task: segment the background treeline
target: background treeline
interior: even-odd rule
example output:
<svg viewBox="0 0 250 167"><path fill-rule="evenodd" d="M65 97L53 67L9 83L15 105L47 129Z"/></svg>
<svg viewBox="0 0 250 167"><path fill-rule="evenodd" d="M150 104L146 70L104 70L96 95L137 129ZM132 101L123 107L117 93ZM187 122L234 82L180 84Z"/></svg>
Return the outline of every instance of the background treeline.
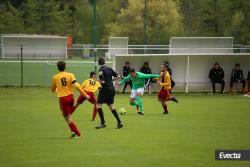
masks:
<svg viewBox="0 0 250 167"><path fill-rule="evenodd" d="M108 36L128 36L130 40L130 44L144 44L144 17L146 13L147 18L146 22L147 26L147 44L168 44L170 36L231 36L235 37L235 43L246 44L250 44L250 0L147 0L147 10L145 14L145 0L96 0L97 4L97 44L105 44L108 40ZM0 33L17 33L40 34L69 35L73 36L74 43L93 43L93 8L92 0L0 0Z"/></svg>

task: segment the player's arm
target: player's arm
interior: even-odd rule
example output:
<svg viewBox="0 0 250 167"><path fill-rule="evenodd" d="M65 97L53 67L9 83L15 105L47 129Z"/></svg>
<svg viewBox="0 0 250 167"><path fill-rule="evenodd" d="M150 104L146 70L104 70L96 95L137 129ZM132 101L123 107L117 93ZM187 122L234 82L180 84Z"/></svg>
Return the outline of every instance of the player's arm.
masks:
<svg viewBox="0 0 250 167"><path fill-rule="evenodd" d="M72 82L71 83L82 95L88 99L90 98L83 90L81 86L76 80L75 76L72 74L72 79L71 77Z"/></svg>
<svg viewBox="0 0 250 167"><path fill-rule="evenodd" d="M89 80L86 80L82 83L81 87L83 91L86 86L88 81Z"/></svg>
<svg viewBox="0 0 250 167"><path fill-rule="evenodd" d="M166 86L171 86L171 82L164 82L166 83L159 82L159 85L163 87Z"/></svg>
<svg viewBox="0 0 250 167"><path fill-rule="evenodd" d="M98 88L99 91L102 87L100 83L100 82L97 81L95 86Z"/></svg>
<svg viewBox="0 0 250 167"><path fill-rule="evenodd" d="M140 72L139 77L145 79L154 78L158 78L161 76L158 74L147 74L141 73Z"/></svg>
<svg viewBox="0 0 250 167"><path fill-rule="evenodd" d="M120 75L117 75L119 74L112 69L112 77L113 75L112 81L114 81L120 78Z"/></svg>
<svg viewBox="0 0 250 167"><path fill-rule="evenodd" d="M117 75L115 78L114 76L112 80L114 81L122 77L119 76L121 75Z"/></svg>
<svg viewBox="0 0 250 167"><path fill-rule="evenodd" d="M54 92L56 91L56 84L54 79L52 79L51 91Z"/></svg>
<svg viewBox="0 0 250 167"><path fill-rule="evenodd" d="M125 83L130 80L130 75L128 75L128 76L123 78L118 84L121 85Z"/></svg>
<svg viewBox="0 0 250 167"><path fill-rule="evenodd" d="M73 85L81 94L82 95L88 99L89 99L89 97L83 90L79 83L75 81L76 82L73 81L72 83Z"/></svg>

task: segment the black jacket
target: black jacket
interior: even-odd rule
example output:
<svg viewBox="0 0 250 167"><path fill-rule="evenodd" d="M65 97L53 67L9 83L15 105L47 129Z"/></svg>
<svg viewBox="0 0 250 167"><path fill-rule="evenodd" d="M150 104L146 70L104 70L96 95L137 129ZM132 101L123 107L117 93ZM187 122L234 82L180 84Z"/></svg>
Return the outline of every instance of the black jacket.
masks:
<svg viewBox="0 0 250 167"><path fill-rule="evenodd" d="M212 80L218 80L216 81L220 80L219 81L224 79L224 70L221 68L217 68L219 69L212 68L209 73L209 78Z"/></svg>
<svg viewBox="0 0 250 167"><path fill-rule="evenodd" d="M244 79L243 72L241 69L237 70L234 68L233 70L232 68L231 79L235 79L240 80Z"/></svg>
<svg viewBox="0 0 250 167"><path fill-rule="evenodd" d="M123 71L123 77L127 77L129 74L129 72L131 68L132 67L128 67L124 66L123 69L122 73Z"/></svg>
<svg viewBox="0 0 250 167"><path fill-rule="evenodd" d="M141 72L145 74L151 74L152 73L150 68L148 67L149 68L143 67L140 69L140 73Z"/></svg>

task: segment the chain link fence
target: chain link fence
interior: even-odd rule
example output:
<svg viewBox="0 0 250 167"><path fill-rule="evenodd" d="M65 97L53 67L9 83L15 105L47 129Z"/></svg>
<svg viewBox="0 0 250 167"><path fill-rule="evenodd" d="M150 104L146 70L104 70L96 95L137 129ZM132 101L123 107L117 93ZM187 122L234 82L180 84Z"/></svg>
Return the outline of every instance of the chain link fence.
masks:
<svg viewBox="0 0 250 167"><path fill-rule="evenodd" d="M0 86L49 86L51 82L51 78L58 72L57 67L56 65L57 61L30 61L32 60L17 61L11 60L13 61L0 61L0 78L1 78L0 82ZM91 71L94 71L95 63L92 61L66 61L66 71L73 73L74 73L79 83L88 78ZM108 67L109 66L113 66L111 62L107 62Z"/></svg>
<svg viewBox="0 0 250 167"><path fill-rule="evenodd" d="M8 46L8 51L9 57L3 50L7 48L0 44L0 86L46 86L50 85L51 80L52 76L58 72L57 69L56 64L58 60L65 60L67 64L66 70L75 74L76 77L79 82L89 77L89 73L92 71L95 71L96 67L94 55L96 54L97 57L106 56L110 49L107 45L97 45L97 48L93 48L93 45L81 45L83 44L74 45L70 48L64 47L65 55L59 55L58 49L51 49L54 47L52 46L48 49L43 45L39 44L39 48L34 45L22 45ZM130 56L134 54L169 54L169 45L154 45L150 45L146 46L142 45L129 45L127 49ZM250 53L250 46L242 45L235 45L234 48L229 48L233 50L232 54L245 55ZM112 59L107 62L107 66L112 66ZM123 48L114 48L117 49L125 49ZM178 48L179 50L184 49L182 48Z"/></svg>

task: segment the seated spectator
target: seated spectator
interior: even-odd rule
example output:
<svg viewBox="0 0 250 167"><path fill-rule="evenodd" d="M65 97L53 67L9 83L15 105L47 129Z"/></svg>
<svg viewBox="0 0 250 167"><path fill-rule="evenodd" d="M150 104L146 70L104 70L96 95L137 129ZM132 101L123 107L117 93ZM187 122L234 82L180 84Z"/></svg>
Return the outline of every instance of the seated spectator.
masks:
<svg viewBox="0 0 250 167"><path fill-rule="evenodd" d="M245 93L246 80L244 78L242 69L240 68L240 64L238 63L236 63L234 68L232 70L230 84L230 92L228 93L232 94L233 84L234 83L242 84L242 93Z"/></svg>
<svg viewBox="0 0 250 167"><path fill-rule="evenodd" d="M131 62L125 62L125 63L122 70L122 78L127 77L129 74L130 68L131 70L130 63ZM128 84L132 90L132 81L130 80L126 82L125 83L123 87L122 93L125 93L125 91Z"/></svg>
<svg viewBox="0 0 250 167"><path fill-rule="evenodd" d="M149 66L149 63L147 62L146 61L142 67L141 66L140 72L141 72L145 74L152 74L151 69ZM148 93L151 94L151 86L150 85L151 79L146 79L145 82L145 89L147 86Z"/></svg>
<svg viewBox="0 0 250 167"><path fill-rule="evenodd" d="M215 63L213 67L210 71L209 73L209 77L212 83L213 94L214 93L216 93L215 86L216 82L217 83L221 84L221 91L219 92L223 93L225 85L224 76L224 71L220 66L218 63Z"/></svg>

